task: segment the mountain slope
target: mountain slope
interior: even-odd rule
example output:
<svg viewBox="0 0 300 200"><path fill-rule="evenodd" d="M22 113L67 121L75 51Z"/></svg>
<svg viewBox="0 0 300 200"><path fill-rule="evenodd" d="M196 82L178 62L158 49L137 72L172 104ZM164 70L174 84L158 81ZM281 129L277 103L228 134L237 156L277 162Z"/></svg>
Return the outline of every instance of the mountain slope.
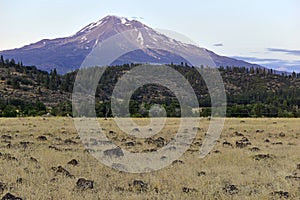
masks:
<svg viewBox="0 0 300 200"><path fill-rule="evenodd" d="M249 68L252 67L256 68L260 66L242 61L218 55L209 50L192 45L182 43L157 32L151 28L138 21L114 16L107 16L99 21L88 25L70 37L59 38L51 40L45 39L33 44L28 45L21 48L3 51L0 52L5 58L13 58L17 61L21 61L26 65L32 65L36 66L40 69L49 71L56 68L58 72L63 74L79 68L86 57L97 45L111 37L127 31L133 31L134 34L127 40L139 47L138 50L128 53L120 57L111 64L138 63L154 63L167 64L172 62L177 64L181 62L188 62L184 57L190 57L193 59L211 59L216 66L241 66ZM203 65L208 65L204 61ZM180 55L176 53L174 52L180 52Z"/></svg>
<svg viewBox="0 0 300 200"><path fill-rule="evenodd" d="M241 67L227 67L225 68L219 68L224 84L227 97L227 116L236 117L241 116L245 117L258 116L281 117L288 117L295 116L300 117L300 91L296 88L300 88L300 74L284 75L275 74L274 70L259 69L251 70ZM7 62L0 59L0 116L12 117L20 114L23 116L33 116L50 112L54 115L63 115L72 114L71 97L76 76L76 71L62 75L57 74L54 69L50 74L44 71L38 70L34 67L25 67L12 61ZM132 113L138 116L147 116L146 108L150 108L152 104L156 104L165 105L170 117L180 116L180 108L177 99L171 91L164 87L157 85L145 85L134 92L132 96L131 109ZM98 115L103 117L106 116L110 103L111 94L114 89L117 82L124 74L128 72L137 65L125 65L108 67L100 80L95 94L96 100L96 110ZM196 68L177 65L169 65L184 76L190 83L194 90L198 98L199 104L202 109L201 116L206 116L210 115L210 100L205 81L199 74Z"/></svg>

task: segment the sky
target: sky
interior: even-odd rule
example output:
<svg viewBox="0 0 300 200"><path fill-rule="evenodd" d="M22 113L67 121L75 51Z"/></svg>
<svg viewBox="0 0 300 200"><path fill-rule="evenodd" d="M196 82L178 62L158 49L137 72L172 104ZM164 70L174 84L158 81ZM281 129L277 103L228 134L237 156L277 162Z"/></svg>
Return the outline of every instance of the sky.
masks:
<svg viewBox="0 0 300 200"><path fill-rule="evenodd" d="M177 32L184 35L202 47L209 49L218 54L244 60L278 70L300 72L300 0L294 0L188 0L182 1L158 0L144 1L138 0L118 1L86 0L82 1L66 0L0 0L1 9L0 16L1 21L0 32L0 50L16 48L45 39L51 39L69 36L74 34L89 23L97 21L108 15L115 15L138 20L153 28L165 29Z"/></svg>

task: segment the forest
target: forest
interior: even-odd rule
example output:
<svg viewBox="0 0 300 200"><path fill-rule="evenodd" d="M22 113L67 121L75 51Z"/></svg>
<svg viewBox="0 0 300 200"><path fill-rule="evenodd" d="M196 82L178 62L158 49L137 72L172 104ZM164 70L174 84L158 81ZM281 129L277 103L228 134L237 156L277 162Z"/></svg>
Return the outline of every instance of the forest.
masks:
<svg viewBox="0 0 300 200"><path fill-rule="evenodd" d="M296 73L279 73L271 69L261 68L249 68L233 66L218 67L218 69L223 79L227 97L227 117L300 117L300 112L299 108L300 102L300 74ZM25 66L21 63L17 63L12 59L5 59L1 55L0 64L0 117L39 116L49 113L54 116L72 116L72 112L71 97L74 83L78 70L65 74L60 74L54 69L49 72L42 71L33 66ZM185 63L178 65L170 64L169 66L182 74L189 82L193 88L198 99L199 108L194 108L190 107L180 108L179 103L172 91L162 86L153 84L146 85L135 91L130 100L130 113L131 117L148 117L151 105L158 104L165 108L168 117L181 117L181 109L189 116L201 116L206 117L211 115L211 107L210 97L205 82L195 67L189 66ZM121 66L111 66L107 68L99 81L96 93L95 109L98 117L113 117L110 106L111 95L116 84L120 77L140 64L126 64Z"/></svg>

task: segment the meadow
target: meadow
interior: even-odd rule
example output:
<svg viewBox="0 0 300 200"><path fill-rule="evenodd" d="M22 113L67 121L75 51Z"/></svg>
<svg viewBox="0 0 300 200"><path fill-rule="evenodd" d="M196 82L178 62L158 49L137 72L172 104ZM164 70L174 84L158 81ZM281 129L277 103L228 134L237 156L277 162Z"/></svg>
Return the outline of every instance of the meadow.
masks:
<svg viewBox="0 0 300 200"><path fill-rule="evenodd" d="M204 158L199 158L199 149L202 143L210 121L208 118L202 118L199 125L197 135L189 149L178 159L168 166L160 170L147 173L136 174L121 172L102 164L88 153L81 141L74 126L73 118L45 117L37 117L33 118L0 118L0 199L8 193L23 199L63 199L67 200L86 199L246 199L300 199L300 143L299 139L300 133L299 119L293 118L227 118L221 136L213 150ZM155 151L170 142L178 127L179 119L169 117L160 134L155 135L150 139L135 138L124 133L116 126L113 119L99 119L103 131L118 146L132 152L139 152ZM139 124L147 124L147 119L134 119Z"/></svg>

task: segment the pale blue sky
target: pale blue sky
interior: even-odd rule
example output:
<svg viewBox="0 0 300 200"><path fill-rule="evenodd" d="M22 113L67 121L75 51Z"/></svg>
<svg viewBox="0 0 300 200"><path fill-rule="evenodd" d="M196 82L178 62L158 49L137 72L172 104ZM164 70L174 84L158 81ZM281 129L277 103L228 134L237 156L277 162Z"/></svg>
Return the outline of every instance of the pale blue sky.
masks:
<svg viewBox="0 0 300 200"><path fill-rule="evenodd" d="M0 50L15 48L44 39L69 36L75 33L87 24L99 20L107 15L116 15L130 18L135 17L142 22L151 27L172 30L185 35L194 41L200 46L210 49L219 54L248 60L266 66L289 71L295 70L300 72L300 0L212 0L206 1L196 0L174 1L162 0L143 1L139 0L119 1L86 0L82 1L66 0L0 0L1 9L0 16L1 21L0 42Z"/></svg>

